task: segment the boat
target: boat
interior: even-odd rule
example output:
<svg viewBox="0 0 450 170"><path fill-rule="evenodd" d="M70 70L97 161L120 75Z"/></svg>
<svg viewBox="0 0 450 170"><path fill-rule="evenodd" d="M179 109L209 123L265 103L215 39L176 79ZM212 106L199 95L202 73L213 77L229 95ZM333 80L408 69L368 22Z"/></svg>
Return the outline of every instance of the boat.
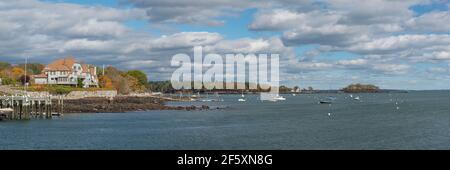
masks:
<svg viewBox="0 0 450 170"><path fill-rule="evenodd" d="M360 100L360 97L358 96L357 95L356 97L352 99L356 100Z"/></svg>
<svg viewBox="0 0 450 170"><path fill-rule="evenodd" d="M291 95L296 96L296 94L294 93Z"/></svg>
<svg viewBox="0 0 450 170"><path fill-rule="evenodd" d="M282 96L276 95L278 96L274 97L274 100L279 101L283 101L287 99Z"/></svg>
<svg viewBox="0 0 450 170"><path fill-rule="evenodd" d="M247 100L243 98L241 98L237 100L240 102L245 102Z"/></svg>
<svg viewBox="0 0 450 170"><path fill-rule="evenodd" d="M6 120L8 116L6 115L13 112L14 110L11 108L1 108L0 111L0 121L5 120Z"/></svg>
<svg viewBox="0 0 450 170"><path fill-rule="evenodd" d="M0 111L0 113L9 113L15 111L11 108L1 108Z"/></svg>
<svg viewBox="0 0 450 170"><path fill-rule="evenodd" d="M332 104L332 101L322 100L318 102L320 103L318 104Z"/></svg>
<svg viewBox="0 0 450 170"><path fill-rule="evenodd" d="M216 99L216 101L221 102L225 101L223 100L225 99L221 98L218 92L215 93Z"/></svg>
<svg viewBox="0 0 450 170"><path fill-rule="evenodd" d="M200 101L205 102L211 102L216 100L210 99L204 99Z"/></svg>
<svg viewBox="0 0 450 170"><path fill-rule="evenodd" d="M338 98L331 96L329 96L325 99L332 101L336 100Z"/></svg>
<svg viewBox="0 0 450 170"><path fill-rule="evenodd" d="M51 113L52 117L59 117L63 115L61 113L53 112Z"/></svg>

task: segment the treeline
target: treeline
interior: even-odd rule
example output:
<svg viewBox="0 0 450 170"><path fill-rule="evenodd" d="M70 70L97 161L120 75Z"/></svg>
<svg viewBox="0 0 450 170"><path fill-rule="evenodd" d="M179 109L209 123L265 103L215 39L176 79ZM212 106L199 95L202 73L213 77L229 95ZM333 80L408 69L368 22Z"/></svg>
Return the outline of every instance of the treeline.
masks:
<svg viewBox="0 0 450 170"><path fill-rule="evenodd" d="M24 84L24 83L29 81L30 79L30 75L42 74L41 73L45 66L41 64L37 63L33 63L27 64L26 68L27 70L27 75L25 78L25 64L12 65L12 64L5 62L0 62L0 74L1 84L4 85L13 85Z"/></svg>
<svg viewBox="0 0 450 170"><path fill-rule="evenodd" d="M99 87L109 89L114 89L118 91L118 93L123 94L128 94L134 92L138 93L145 92L149 90L149 85L147 75L143 71L137 70L122 71L111 66L105 69L104 75L102 71L98 73L99 81Z"/></svg>
<svg viewBox="0 0 450 170"><path fill-rule="evenodd" d="M116 68L112 67L107 67L103 72L98 66L97 68L98 72L97 75L99 79L99 84L100 88L109 89L115 89L121 94L128 94L134 92L144 92L148 90L149 82L148 84L147 76L143 71L137 70L122 71ZM36 75L41 74L46 65L35 63L30 63L26 65L26 77L25 74L25 64L21 64L13 65L9 63L5 62L0 62L0 73L1 85L24 85L26 81L30 83L30 90L43 91L54 91L58 93L66 93L71 91L76 90L76 87L53 85L33 85L33 83L30 79L31 75Z"/></svg>
<svg viewBox="0 0 450 170"><path fill-rule="evenodd" d="M199 90L195 89L189 89L177 90L173 88L170 81L149 81L146 73L139 70L133 70L123 71L111 66L104 69L97 67L97 76L99 80L99 87L102 89L112 89L117 90L119 94L123 94L147 92L152 92L175 93L180 91L191 92L203 92L207 91L209 92L232 93L240 93L244 90L234 89L219 89L207 90L204 85L203 88ZM37 63L33 63L27 64L27 76L25 76L25 64L12 65L12 64L5 62L0 62L0 76L2 85L23 85L27 82L29 82L30 86L29 90L55 92L53 93L64 94L74 90L81 90L79 86L75 87L60 85L34 85L30 79L31 75L39 75L45 67L45 65ZM250 83L246 82L245 85L246 92L266 92L271 89L264 89L259 85L257 85L257 89L249 89ZM297 92L300 90L298 86L292 88L285 86L279 86L280 93ZM229 87L230 85L237 87L239 83L229 84L224 83L222 87ZM192 82L192 87L194 87L194 82ZM92 89L83 89L87 91Z"/></svg>
<svg viewBox="0 0 450 170"><path fill-rule="evenodd" d="M231 86L236 87L232 89L206 89L204 83L202 83L202 88L200 89L194 89L194 82L191 82L191 89L184 89L178 90L173 88L171 82L169 81L151 81L147 87L152 91L154 92L171 93L176 93L181 91L185 93L194 93L201 92L199 93L208 92L230 93L241 93L242 91L251 92L266 92L270 91L270 87L269 89L262 89L260 85L257 85L257 89L250 89L250 83L245 83L245 90L239 89L235 88L240 84L238 83L229 84L223 83L223 87L227 87ZM291 88L283 85L279 87L279 91L282 93L297 92L301 92L300 88L297 86Z"/></svg>

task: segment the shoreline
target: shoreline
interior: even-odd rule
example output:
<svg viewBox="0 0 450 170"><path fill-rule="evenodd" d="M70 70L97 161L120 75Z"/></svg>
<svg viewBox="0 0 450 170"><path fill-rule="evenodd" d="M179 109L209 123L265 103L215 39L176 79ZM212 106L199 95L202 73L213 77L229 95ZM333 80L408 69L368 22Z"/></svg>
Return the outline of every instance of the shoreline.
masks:
<svg viewBox="0 0 450 170"><path fill-rule="evenodd" d="M112 99L97 97L77 99L64 100L64 114L77 113L106 113L104 112L113 113L121 113L141 111L160 110L184 110L188 111L199 110L206 110L210 109L209 106L204 105L202 106L168 106L164 104L168 101L168 99L153 97L138 97L118 96Z"/></svg>

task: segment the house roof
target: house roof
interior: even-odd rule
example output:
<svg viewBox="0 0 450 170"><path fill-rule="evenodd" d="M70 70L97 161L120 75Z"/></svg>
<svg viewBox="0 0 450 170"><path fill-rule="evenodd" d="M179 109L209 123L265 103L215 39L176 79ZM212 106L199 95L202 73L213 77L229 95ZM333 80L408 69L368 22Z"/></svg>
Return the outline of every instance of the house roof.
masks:
<svg viewBox="0 0 450 170"><path fill-rule="evenodd" d="M47 78L47 75L45 74L40 74L38 75L34 75L31 77L36 78Z"/></svg>
<svg viewBox="0 0 450 170"><path fill-rule="evenodd" d="M76 61L73 57L70 56L62 59L59 59L47 65L44 69L46 71L73 71L73 65L78 63L79 64L81 65L82 69L82 73L89 73L93 75L96 75L95 71L96 71L94 67L90 65L86 64L82 64Z"/></svg>
<svg viewBox="0 0 450 170"><path fill-rule="evenodd" d="M45 70L50 71L72 71L72 67L76 62L76 60L72 57L66 57L68 58L59 59L49 64L45 67Z"/></svg>

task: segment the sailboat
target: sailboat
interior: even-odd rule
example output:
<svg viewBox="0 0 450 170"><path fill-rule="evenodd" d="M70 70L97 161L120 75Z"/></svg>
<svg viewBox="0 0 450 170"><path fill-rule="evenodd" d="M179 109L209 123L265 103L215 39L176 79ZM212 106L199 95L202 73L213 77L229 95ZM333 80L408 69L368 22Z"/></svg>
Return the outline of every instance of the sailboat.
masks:
<svg viewBox="0 0 450 170"><path fill-rule="evenodd" d="M216 101L220 101L220 102L224 101L222 98L221 99L218 92L215 92L216 100Z"/></svg>
<svg viewBox="0 0 450 170"><path fill-rule="evenodd" d="M240 102L245 102L246 101L245 96L242 90L241 98L237 100Z"/></svg>
<svg viewBox="0 0 450 170"><path fill-rule="evenodd" d="M191 96L190 100L193 101L199 101L197 100L201 97L199 92L198 91L196 96L195 94L191 95Z"/></svg>

